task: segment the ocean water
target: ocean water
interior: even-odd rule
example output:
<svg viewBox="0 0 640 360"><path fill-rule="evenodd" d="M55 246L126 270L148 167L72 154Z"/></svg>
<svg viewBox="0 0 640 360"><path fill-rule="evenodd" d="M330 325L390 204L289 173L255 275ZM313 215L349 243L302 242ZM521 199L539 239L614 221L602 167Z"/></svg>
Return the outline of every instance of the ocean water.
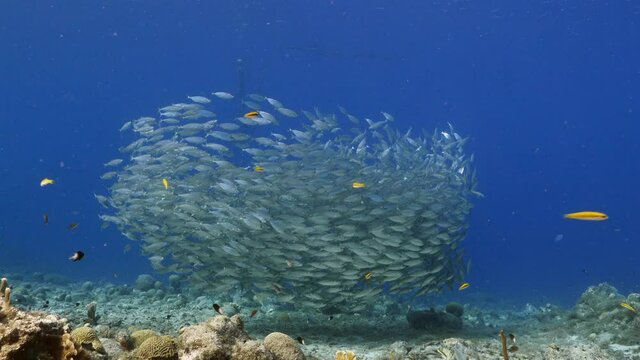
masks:
<svg viewBox="0 0 640 360"><path fill-rule="evenodd" d="M72 280L132 284L140 273L155 274L146 257L114 227L100 230L100 207L93 195L107 193L108 184L100 179L106 161L119 156L118 149L132 140L118 131L124 121L155 114L158 107L222 89L234 93L260 93L279 99L294 109L319 109L337 114L340 104L355 114L393 113L399 131L445 129L450 121L462 135L471 137L466 150L475 154L479 190L486 197L474 199L466 238L461 245L473 265L465 280L472 284L468 290L445 292L446 296L466 304L482 297L486 302L504 302L515 305L552 303L569 308L589 286L607 282L624 294L638 291L639 224L635 216L640 199L640 117L640 4L632 1L561 1L539 2L487 1L235 1L0 2L0 272L58 273ZM564 213L587 210L605 211L610 218L600 223L564 220ZM78 249L87 254L81 262L71 262L67 258ZM58 183L44 189L38 185L43 176L53 178ZM49 214L50 225L42 225L43 213ZM69 223L79 223L77 230L66 230ZM134 249L125 253L122 247L131 243Z"/></svg>

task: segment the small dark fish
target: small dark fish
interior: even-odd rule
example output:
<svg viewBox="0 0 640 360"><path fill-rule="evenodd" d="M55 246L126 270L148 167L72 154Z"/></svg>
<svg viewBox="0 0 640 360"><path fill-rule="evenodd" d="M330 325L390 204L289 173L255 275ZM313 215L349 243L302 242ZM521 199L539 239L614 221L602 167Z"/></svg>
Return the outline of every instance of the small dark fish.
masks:
<svg viewBox="0 0 640 360"><path fill-rule="evenodd" d="M517 352L519 350L518 346L514 345L513 345L507 349L509 350L507 351L512 352Z"/></svg>
<svg viewBox="0 0 640 360"><path fill-rule="evenodd" d="M46 226L49 222L49 218L47 213L44 213L43 217L43 221Z"/></svg>
<svg viewBox="0 0 640 360"><path fill-rule="evenodd" d="M80 251L76 251L70 258L69 256L69 260L76 261L80 261L84 256L85 255L84 252Z"/></svg>
<svg viewBox="0 0 640 360"><path fill-rule="evenodd" d="M223 315L224 315L224 312L221 306L217 304L214 303L213 306L213 308L218 314Z"/></svg>
<svg viewBox="0 0 640 360"><path fill-rule="evenodd" d="M300 344L305 345L306 345L304 339L300 336L299 335L296 339Z"/></svg>
<svg viewBox="0 0 640 360"><path fill-rule="evenodd" d="M334 316L332 315L331 314L328 318L330 321L333 320Z"/></svg>
<svg viewBox="0 0 640 360"><path fill-rule="evenodd" d="M78 223L72 223L68 226L68 230L71 231L75 230L79 225Z"/></svg>
<svg viewBox="0 0 640 360"><path fill-rule="evenodd" d="M251 318L255 317L258 311L259 310L255 309L251 312L250 316Z"/></svg>
<svg viewBox="0 0 640 360"><path fill-rule="evenodd" d="M516 343L516 339L515 335L510 333L511 334L508 334L510 341L514 344Z"/></svg>

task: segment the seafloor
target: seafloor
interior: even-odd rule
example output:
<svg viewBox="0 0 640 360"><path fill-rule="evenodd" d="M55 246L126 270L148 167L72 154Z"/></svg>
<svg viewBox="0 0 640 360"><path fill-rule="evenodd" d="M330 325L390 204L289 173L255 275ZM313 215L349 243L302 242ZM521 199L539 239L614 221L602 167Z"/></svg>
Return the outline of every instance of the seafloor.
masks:
<svg viewBox="0 0 640 360"><path fill-rule="evenodd" d="M434 309L412 310L409 316L406 307L383 301L367 314L308 314L270 306L252 307L239 301L221 304L225 315L216 314L212 308L215 299L209 294L192 294L178 284L166 285L144 275L132 286L90 282L78 283L53 274L2 273L9 281L11 304L0 304L0 358L5 359L174 359L270 359L274 360L303 359L354 359L346 351L351 351L356 359L504 359L499 331L515 335L515 339L507 338L508 359L640 359L640 320L635 312L619 305L624 302L640 310L640 294L620 295L614 287L605 284L589 287L569 310L550 304L542 306L527 305L516 310L487 305L451 304ZM38 343L54 337L64 340L71 350L46 352L57 346ZM167 335L155 338L166 343L149 352L149 335ZM79 333L95 334L98 340L81 340ZM76 348L67 343L70 336ZM304 345L294 339L304 338ZM250 316L253 310L258 310L254 317Z"/></svg>

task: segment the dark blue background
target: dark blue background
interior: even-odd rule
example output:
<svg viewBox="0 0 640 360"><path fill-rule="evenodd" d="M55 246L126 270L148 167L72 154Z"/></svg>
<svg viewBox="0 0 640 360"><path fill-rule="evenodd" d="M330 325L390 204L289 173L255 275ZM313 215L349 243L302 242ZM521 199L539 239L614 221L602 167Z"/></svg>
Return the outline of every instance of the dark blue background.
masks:
<svg viewBox="0 0 640 360"><path fill-rule="evenodd" d="M97 216L100 211L92 193L104 193L106 184L99 179L104 162L118 156L117 148L128 142L116 131L124 121L155 113L155 108L195 95L221 90L237 91L240 86L238 59L243 59L245 90L270 95L297 109L318 106L330 112L341 104L357 115L377 116L382 109L395 115L401 128L443 128L448 120L472 140L469 147L476 155L481 190L487 197L476 201L466 248L473 265L468 292L481 292L518 301L572 301L590 284L607 281L625 291L638 291L638 235L640 122L640 5L634 2L575 1L531 2L516 1L448 2L402 1L105 1L3 1L0 7L0 267L57 272L80 278L130 282L140 272L151 271L137 250L123 255L124 238L114 230L100 231ZM610 221L588 223L563 220L563 212L598 209L610 214ZM83 262L71 263L66 258L80 248L88 254ZM46 175L59 183L43 190L37 184ZM81 223L73 234L65 230L69 222ZM45 228L40 217L48 211L52 222ZM562 241L553 241L557 234L564 234Z"/></svg>

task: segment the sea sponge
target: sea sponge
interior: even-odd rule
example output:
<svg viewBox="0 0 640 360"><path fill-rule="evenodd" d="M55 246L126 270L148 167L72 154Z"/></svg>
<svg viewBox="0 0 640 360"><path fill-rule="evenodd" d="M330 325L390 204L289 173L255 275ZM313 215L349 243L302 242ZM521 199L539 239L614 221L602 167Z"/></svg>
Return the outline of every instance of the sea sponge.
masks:
<svg viewBox="0 0 640 360"><path fill-rule="evenodd" d="M306 360L305 356L295 340L285 334L277 332L273 332L265 337L264 342L265 348L275 355L277 360Z"/></svg>
<svg viewBox="0 0 640 360"><path fill-rule="evenodd" d="M131 339L133 343L133 348L137 348L150 337L158 336L159 334L152 330L146 329L141 329L143 330L138 330L133 332L130 336Z"/></svg>
<svg viewBox="0 0 640 360"><path fill-rule="evenodd" d="M138 348L135 353L137 358L141 360L178 360L178 348L177 344L173 338L169 336L152 336L145 340Z"/></svg>
<svg viewBox="0 0 640 360"><path fill-rule="evenodd" d="M71 332L71 336L73 340L89 350L92 350L102 354L107 354L102 344L97 335L96 331L92 328L87 326L83 326L75 329Z"/></svg>

